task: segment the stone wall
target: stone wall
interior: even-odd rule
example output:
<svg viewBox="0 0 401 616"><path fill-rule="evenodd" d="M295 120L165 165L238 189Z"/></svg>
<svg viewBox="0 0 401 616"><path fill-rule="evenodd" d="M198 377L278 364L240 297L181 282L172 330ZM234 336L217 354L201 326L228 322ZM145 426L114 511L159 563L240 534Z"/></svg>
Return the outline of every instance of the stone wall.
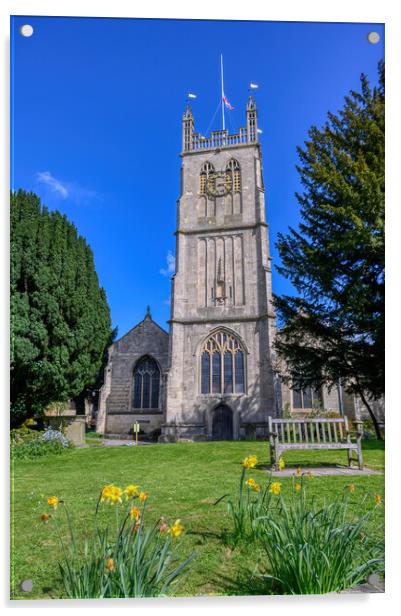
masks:
<svg viewBox="0 0 401 616"><path fill-rule="evenodd" d="M131 429L134 422L138 420L144 431L149 432L160 426L163 422L165 407L165 388L166 372L168 368L168 334L148 316L109 348L109 360L106 368L104 385L101 391L97 427L98 432L118 434L128 433ZM159 405L158 412L151 413L145 410L140 412L132 410L133 384L133 372L138 361L145 355L151 356L158 364L161 374Z"/></svg>

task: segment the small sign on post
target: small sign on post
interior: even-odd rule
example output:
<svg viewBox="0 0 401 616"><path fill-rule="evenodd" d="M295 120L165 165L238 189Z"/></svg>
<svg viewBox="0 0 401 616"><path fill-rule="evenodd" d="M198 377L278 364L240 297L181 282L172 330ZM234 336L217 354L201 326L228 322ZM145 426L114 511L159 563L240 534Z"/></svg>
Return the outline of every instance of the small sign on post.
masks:
<svg viewBox="0 0 401 616"><path fill-rule="evenodd" d="M136 445L138 445L138 434L140 430L140 424L137 422L136 421L133 425L133 431L135 434L136 441Z"/></svg>

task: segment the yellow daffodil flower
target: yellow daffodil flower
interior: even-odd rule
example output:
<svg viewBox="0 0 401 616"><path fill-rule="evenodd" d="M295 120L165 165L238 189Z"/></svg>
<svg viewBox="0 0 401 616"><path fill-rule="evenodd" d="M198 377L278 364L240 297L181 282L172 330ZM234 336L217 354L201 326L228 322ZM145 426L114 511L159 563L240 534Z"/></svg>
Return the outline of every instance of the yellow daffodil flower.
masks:
<svg viewBox="0 0 401 616"><path fill-rule="evenodd" d="M143 503L145 502L149 495L149 493L147 492L140 492L139 495L139 500Z"/></svg>
<svg viewBox="0 0 401 616"><path fill-rule="evenodd" d="M139 495L139 486L131 484L125 488L123 492L127 499L129 499Z"/></svg>
<svg viewBox="0 0 401 616"><path fill-rule="evenodd" d="M182 525L180 523L180 519L177 519L167 532L174 537L176 537L180 536L184 529Z"/></svg>
<svg viewBox="0 0 401 616"><path fill-rule="evenodd" d="M114 571L115 567L115 564L113 558L108 558L106 561L106 569L110 572Z"/></svg>
<svg viewBox="0 0 401 616"><path fill-rule="evenodd" d="M54 508L55 509L57 509L57 507L60 501L58 497L56 496L51 496L53 497L49 497L47 500L48 505Z"/></svg>
<svg viewBox="0 0 401 616"><path fill-rule="evenodd" d="M140 516L140 510L139 508L134 506L130 510L130 518L135 520L138 521Z"/></svg>
<svg viewBox="0 0 401 616"><path fill-rule="evenodd" d="M285 468L285 462L283 458L280 458L278 463L278 467L280 471L281 470Z"/></svg>
<svg viewBox="0 0 401 616"><path fill-rule="evenodd" d="M376 505L380 505L382 503L382 499L381 495L377 494L375 496L375 503Z"/></svg>
<svg viewBox="0 0 401 616"><path fill-rule="evenodd" d="M120 488L116 486L111 484L106 486L102 489L101 502L110 502L111 504L122 503L122 496L123 492Z"/></svg>
<svg viewBox="0 0 401 616"><path fill-rule="evenodd" d="M251 455L247 457L241 462L241 463L243 467L247 469L256 467L257 462L257 458L255 455Z"/></svg>
<svg viewBox="0 0 401 616"><path fill-rule="evenodd" d="M261 488L261 487L254 479L250 478L245 483L246 485L254 491L256 492L260 492Z"/></svg>
<svg viewBox="0 0 401 616"><path fill-rule="evenodd" d="M270 493L274 494L275 495L279 495L281 491L281 485L283 485L279 482L273 482L271 485L270 489Z"/></svg>

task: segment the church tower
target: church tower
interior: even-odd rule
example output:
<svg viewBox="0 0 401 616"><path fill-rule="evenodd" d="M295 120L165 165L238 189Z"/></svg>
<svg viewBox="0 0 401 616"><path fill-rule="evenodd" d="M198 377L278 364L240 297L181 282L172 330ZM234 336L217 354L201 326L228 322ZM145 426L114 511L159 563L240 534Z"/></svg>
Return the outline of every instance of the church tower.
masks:
<svg viewBox="0 0 401 616"><path fill-rule="evenodd" d="M204 439L238 439L245 436L266 434L268 415L276 415L279 407L278 386L273 368L272 344L275 332L275 318L272 303L271 273L268 234L268 226L266 222L261 147L258 141L257 111L255 101L251 95L246 106L246 127L240 128L238 134L229 134L228 130L213 131L208 138L195 132L194 118L190 106L186 108L182 121L181 188L177 206L176 255L176 272L172 282L169 362L166 413L161 439L167 441L179 438Z"/></svg>

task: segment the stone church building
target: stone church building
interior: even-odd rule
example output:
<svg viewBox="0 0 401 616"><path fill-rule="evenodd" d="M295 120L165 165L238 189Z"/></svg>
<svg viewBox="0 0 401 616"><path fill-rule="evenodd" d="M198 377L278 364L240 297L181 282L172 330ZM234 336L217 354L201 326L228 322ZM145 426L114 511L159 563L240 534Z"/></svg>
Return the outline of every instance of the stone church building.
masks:
<svg viewBox="0 0 401 616"><path fill-rule="evenodd" d="M143 320L110 347L97 418L97 431L108 434L122 434L131 432L134 422L139 422L143 431L158 436L160 441L173 441L180 438L198 440L238 439L247 436L265 436L267 427L267 417L281 415L284 408L290 412L311 410L316 404L354 416L354 403L339 390L294 392L284 386L275 370L273 345L276 324L272 300L271 262L266 214L261 145L258 141L257 108L251 96L246 107L246 124L236 135L224 130L212 132L209 138L196 133L193 114L188 104L182 119L181 188L177 206L176 247L176 272L172 279L170 331L166 331L153 321L149 309Z"/></svg>

